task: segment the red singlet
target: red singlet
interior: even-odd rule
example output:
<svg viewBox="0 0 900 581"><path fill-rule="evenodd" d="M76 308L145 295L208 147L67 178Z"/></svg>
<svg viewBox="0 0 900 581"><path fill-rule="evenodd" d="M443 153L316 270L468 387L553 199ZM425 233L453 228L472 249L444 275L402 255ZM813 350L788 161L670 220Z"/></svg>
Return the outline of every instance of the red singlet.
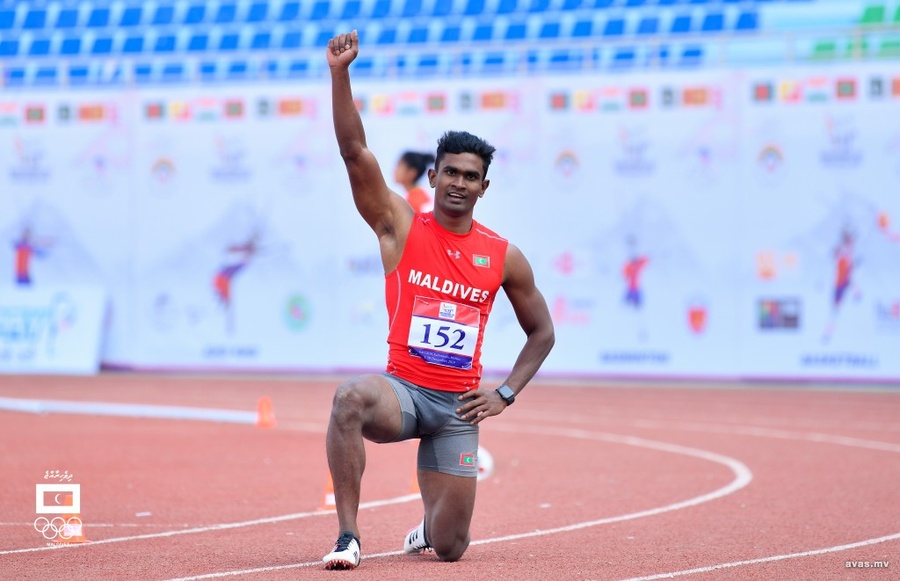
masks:
<svg viewBox="0 0 900 581"><path fill-rule="evenodd" d="M396 269L386 276L386 302L389 320L387 371L417 385L444 391L465 392L478 386L482 371L480 357L484 331L493 302L501 284L508 241L475 221L470 232L463 235L453 233L440 226L431 212L415 215L401 259Z"/></svg>

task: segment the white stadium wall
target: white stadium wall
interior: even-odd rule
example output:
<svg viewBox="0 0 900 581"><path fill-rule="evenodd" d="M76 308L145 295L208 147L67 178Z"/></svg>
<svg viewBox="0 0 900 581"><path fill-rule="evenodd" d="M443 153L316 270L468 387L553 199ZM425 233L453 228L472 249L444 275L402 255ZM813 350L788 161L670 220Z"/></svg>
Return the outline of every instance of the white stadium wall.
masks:
<svg viewBox="0 0 900 581"><path fill-rule="evenodd" d="M489 190L477 208L475 217L510 238L529 256L556 323L557 344L542 370L544 374L603 376L900 380L900 73L891 62L787 68L651 72L446 81L358 80L355 87L368 137L391 187L394 162L405 149L432 150L444 129L464 129L483 136L498 147ZM40 92L29 88L0 95L0 370L19 370L9 363L21 323L4 304L13 290L94 286L108 298L100 360L104 365L137 369L334 371L382 368L387 321L376 239L355 211L332 131L328 81L318 82ZM524 337L503 297L496 303L484 352L485 370L499 372L511 365Z"/></svg>

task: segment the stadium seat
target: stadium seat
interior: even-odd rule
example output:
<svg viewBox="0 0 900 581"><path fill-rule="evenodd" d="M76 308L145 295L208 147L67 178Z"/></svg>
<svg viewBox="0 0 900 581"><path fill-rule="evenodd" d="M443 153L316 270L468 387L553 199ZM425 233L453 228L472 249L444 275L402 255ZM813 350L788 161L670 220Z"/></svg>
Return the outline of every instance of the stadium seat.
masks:
<svg viewBox="0 0 900 581"><path fill-rule="evenodd" d="M379 33L376 43L380 45L389 45L396 44L397 38L397 31L396 27L390 26L382 29Z"/></svg>
<svg viewBox="0 0 900 581"><path fill-rule="evenodd" d="M527 27L525 23L513 23L508 26L504 35L505 40L525 40L527 33Z"/></svg>
<svg viewBox="0 0 900 581"><path fill-rule="evenodd" d="M16 87L25 85L26 74L27 70L23 67L11 67L3 69L3 87Z"/></svg>
<svg viewBox="0 0 900 581"><path fill-rule="evenodd" d="M428 27L419 25L420 26L414 26L410 31L407 41L410 44L419 44L426 43L428 40L429 31Z"/></svg>
<svg viewBox="0 0 900 581"><path fill-rule="evenodd" d="M328 18L331 8L331 4L330 0L317 0L313 5L309 16L309 20L314 21L320 21Z"/></svg>
<svg viewBox="0 0 900 581"><path fill-rule="evenodd" d="M562 11L570 11L577 10L581 9L583 4L583 0L563 0L563 3L561 7Z"/></svg>
<svg viewBox="0 0 900 581"><path fill-rule="evenodd" d="M63 39L60 49L60 55L71 56L78 55L81 50L81 43L82 41L80 37L69 37Z"/></svg>
<svg viewBox="0 0 900 581"><path fill-rule="evenodd" d="M148 83L152 80L153 68L151 64L147 63L137 63L134 68L134 81L137 83ZM71 70L70 72L70 78L71 76Z"/></svg>
<svg viewBox="0 0 900 581"><path fill-rule="evenodd" d="M142 52L144 47L144 39L143 35L128 36L123 43L122 52L126 54L137 54Z"/></svg>
<svg viewBox="0 0 900 581"><path fill-rule="evenodd" d="M433 6L431 15L438 18L446 16L452 13L454 8L454 0L435 0Z"/></svg>
<svg viewBox="0 0 900 581"><path fill-rule="evenodd" d="M657 34L659 27L659 18L655 16L644 16L639 23L636 33L639 35L653 35Z"/></svg>
<svg viewBox="0 0 900 581"><path fill-rule="evenodd" d="M201 80L210 81L216 78L218 71L218 67L215 61L206 61L200 63L198 67L198 75Z"/></svg>
<svg viewBox="0 0 900 581"><path fill-rule="evenodd" d="M29 56L46 56L50 54L51 42L49 38L33 38L28 51Z"/></svg>
<svg viewBox="0 0 900 581"><path fill-rule="evenodd" d="M606 9L611 7L615 4L615 0L594 0L592 8L597 9Z"/></svg>
<svg viewBox="0 0 900 581"><path fill-rule="evenodd" d="M0 30L12 30L15 26L16 14L16 10L0 10Z"/></svg>
<svg viewBox="0 0 900 581"><path fill-rule="evenodd" d="M896 58L900 57L900 39L890 39L882 41L878 51L878 56L882 58Z"/></svg>
<svg viewBox="0 0 900 581"><path fill-rule="evenodd" d="M541 39L555 39L560 37L560 25L559 21L545 21L541 26L538 36Z"/></svg>
<svg viewBox="0 0 900 581"><path fill-rule="evenodd" d="M615 50L611 62L611 66L618 69L630 67L634 65L636 52L633 47L620 47Z"/></svg>
<svg viewBox="0 0 900 581"><path fill-rule="evenodd" d="M603 36L609 37L614 36L622 36L624 33L625 23L624 19L614 18L607 21L604 26L603 32Z"/></svg>
<svg viewBox="0 0 900 581"><path fill-rule="evenodd" d="M593 33L593 20L579 20L574 23L571 35L574 38L585 38L590 37Z"/></svg>
<svg viewBox="0 0 900 581"><path fill-rule="evenodd" d="M59 79L58 70L56 66L48 66L44 67L40 67L35 71L34 82L35 85L47 86L58 85Z"/></svg>
<svg viewBox="0 0 900 581"><path fill-rule="evenodd" d="M284 33L282 37L280 48L288 50L299 48L302 43L302 35L300 31L295 30L291 30Z"/></svg>
<svg viewBox="0 0 900 581"><path fill-rule="evenodd" d="M160 80L164 82L179 82L185 79L185 67L183 63L166 63L163 67L160 77Z"/></svg>
<svg viewBox="0 0 900 581"><path fill-rule="evenodd" d="M141 6L128 6L123 11L119 23L119 27L128 27L139 26L141 19L143 10Z"/></svg>
<svg viewBox="0 0 900 581"><path fill-rule="evenodd" d="M249 6L246 18L246 21L252 23L265 21L268 16L269 5L268 2L255 2Z"/></svg>
<svg viewBox="0 0 900 581"><path fill-rule="evenodd" d="M629 8L641 7L647 4L647 0L626 0L625 2L625 6Z"/></svg>
<svg viewBox="0 0 900 581"><path fill-rule="evenodd" d="M9 58L14 57L18 55L19 47L19 39L12 39L10 40L0 40L0 57L5 58Z"/></svg>
<svg viewBox="0 0 900 581"><path fill-rule="evenodd" d="M219 5L214 20L215 24L228 24L232 23L236 20L237 12L237 5L233 3L224 3Z"/></svg>
<svg viewBox="0 0 900 581"><path fill-rule="evenodd" d="M280 14L277 21L284 22L294 21L298 19L300 11L300 3L296 1L287 1L282 5Z"/></svg>
<svg viewBox="0 0 900 581"><path fill-rule="evenodd" d="M271 33L267 31L260 31L255 33L251 40L250 47L253 50L266 50L270 48L272 37Z"/></svg>
<svg viewBox="0 0 900 581"><path fill-rule="evenodd" d="M413 18L419 15L422 9L422 0L404 0L403 7L401 13L401 17L406 18Z"/></svg>
<svg viewBox="0 0 900 581"><path fill-rule="evenodd" d="M691 14L683 14L676 16L673 20L670 32L673 34L683 34L691 31Z"/></svg>
<svg viewBox="0 0 900 581"><path fill-rule="evenodd" d="M190 52L200 52L208 50L209 36L206 32L199 32L192 35L188 42L187 51Z"/></svg>
<svg viewBox="0 0 900 581"><path fill-rule="evenodd" d="M533 14L542 13L548 11L550 7L550 0L531 0L528 12Z"/></svg>
<svg viewBox="0 0 900 581"><path fill-rule="evenodd" d="M32 8L26 15L22 28L25 30L38 30L43 29L46 23L47 11L42 8Z"/></svg>
<svg viewBox="0 0 900 581"><path fill-rule="evenodd" d="M306 76L309 71L309 64L307 60L303 59L299 59L291 62L288 67L288 75L294 77L299 77Z"/></svg>
<svg viewBox="0 0 900 581"><path fill-rule="evenodd" d="M379 19L387 17L390 13L392 8L392 4L391 0L376 0L371 13L370 18L375 19Z"/></svg>
<svg viewBox="0 0 900 581"><path fill-rule="evenodd" d="M162 26L171 24L174 19L174 7L170 5L158 5L151 22L155 26Z"/></svg>
<svg viewBox="0 0 900 581"><path fill-rule="evenodd" d="M321 47L323 48L327 46L329 41L336 35L336 31L332 28L319 29L315 38L315 42L314 46Z"/></svg>
<svg viewBox="0 0 900 581"><path fill-rule="evenodd" d="M735 31L748 31L757 30L758 26L758 14L755 12L743 12L738 17L735 27Z"/></svg>
<svg viewBox="0 0 900 581"><path fill-rule="evenodd" d="M238 49L240 42L240 35L234 32L230 32L222 35L219 40L218 50L230 52Z"/></svg>
<svg viewBox="0 0 900 581"><path fill-rule="evenodd" d="M883 5L870 5L865 8L860 20L860 25L879 25L884 23L886 15L886 7Z"/></svg>
<svg viewBox="0 0 900 581"><path fill-rule="evenodd" d="M206 4L196 4L189 6L182 23L189 26L199 24L203 22L205 18L206 8Z"/></svg>
<svg viewBox="0 0 900 581"><path fill-rule="evenodd" d="M457 25L451 25L443 29L440 40L448 43L459 42L461 38L461 27Z"/></svg>
<svg viewBox="0 0 900 581"><path fill-rule="evenodd" d="M362 2L359 0L349 0L344 3L340 17L343 20L352 20L358 18L362 10Z"/></svg>
<svg viewBox="0 0 900 581"><path fill-rule="evenodd" d="M154 47L154 52L159 53L173 53L176 47L177 37L173 34L162 34L157 37Z"/></svg>
<svg viewBox="0 0 900 581"><path fill-rule="evenodd" d="M103 7L96 7L91 12L88 19L87 26L89 28L104 28L109 25L110 13L109 8Z"/></svg>
<svg viewBox="0 0 900 581"><path fill-rule="evenodd" d="M483 23L476 26L471 39L474 42L488 42L492 40L493 30L493 23Z"/></svg>
<svg viewBox="0 0 900 581"><path fill-rule="evenodd" d="M230 79L242 79L247 78L250 73L249 63L244 60L236 60L229 63L226 73L226 77Z"/></svg>
<svg viewBox="0 0 900 581"><path fill-rule="evenodd" d="M467 0L465 8L463 12L464 16L476 16L480 15L484 12L485 4L485 0Z"/></svg>
<svg viewBox="0 0 900 581"><path fill-rule="evenodd" d="M112 51L113 40L112 37L102 36L97 36L94 40L91 50L91 55L109 55Z"/></svg>
<svg viewBox="0 0 900 581"><path fill-rule="evenodd" d="M66 8L59 11L55 25L55 28L60 29L64 29L75 28L78 24L79 13L78 9L70 8Z"/></svg>
<svg viewBox="0 0 900 581"><path fill-rule="evenodd" d="M701 32L707 33L720 32L724 30L724 15L721 13L710 13L705 15L700 28Z"/></svg>
<svg viewBox="0 0 900 581"><path fill-rule="evenodd" d="M813 46L811 57L814 59L834 59L837 55L837 41L830 39L826 40L821 40L816 42Z"/></svg>
<svg viewBox="0 0 900 581"><path fill-rule="evenodd" d="M699 46L689 46L684 48L681 54L680 62L679 64L683 66L696 66L702 62L703 52L703 48Z"/></svg>
<svg viewBox="0 0 900 581"><path fill-rule="evenodd" d="M898 4L894 13L893 19L892 22L894 26L900 25L900 4Z"/></svg>
<svg viewBox="0 0 900 581"><path fill-rule="evenodd" d="M425 55L421 55L418 61L416 71L419 75L432 75L438 73L440 60L438 55L430 54Z"/></svg>

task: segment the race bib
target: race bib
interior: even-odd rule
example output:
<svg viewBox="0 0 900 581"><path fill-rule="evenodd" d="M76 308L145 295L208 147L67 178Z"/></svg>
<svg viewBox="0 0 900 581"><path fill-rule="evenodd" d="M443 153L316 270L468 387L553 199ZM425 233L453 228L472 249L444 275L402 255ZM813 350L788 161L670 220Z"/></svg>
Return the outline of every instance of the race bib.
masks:
<svg viewBox="0 0 900 581"><path fill-rule="evenodd" d="M476 307L435 299L416 297L410 326L408 342L410 353L432 364L461 369L471 369L479 331L480 313Z"/></svg>

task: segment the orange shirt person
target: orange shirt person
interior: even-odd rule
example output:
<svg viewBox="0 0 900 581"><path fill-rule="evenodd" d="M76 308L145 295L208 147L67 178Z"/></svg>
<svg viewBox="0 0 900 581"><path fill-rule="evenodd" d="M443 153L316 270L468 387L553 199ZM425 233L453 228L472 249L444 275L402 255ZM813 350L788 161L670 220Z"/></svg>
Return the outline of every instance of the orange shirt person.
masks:
<svg viewBox="0 0 900 581"><path fill-rule="evenodd" d="M430 194L418 184L421 178L432 165L435 157L430 153L423 153L411 151L405 151L395 166L394 175L394 180L404 188L407 201L416 213L430 211L434 203Z"/></svg>

